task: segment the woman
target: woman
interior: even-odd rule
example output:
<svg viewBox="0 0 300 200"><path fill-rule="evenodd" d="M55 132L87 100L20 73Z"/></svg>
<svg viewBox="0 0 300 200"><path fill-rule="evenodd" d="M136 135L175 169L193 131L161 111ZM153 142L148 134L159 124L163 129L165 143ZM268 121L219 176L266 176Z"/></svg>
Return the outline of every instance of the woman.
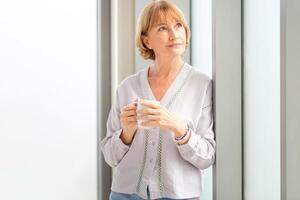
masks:
<svg viewBox="0 0 300 200"><path fill-rule="evenodd" d="M101 147L105 160L110 166L115 168L111 190L110 200L134 199L200 199L202 188L202 171L214 163L215 157L215 145L213 127L212 96L212 81L205 75L197 71L183 61L182 57L190 38L190 31L182 13L176 6L168 1L157 1L149 4L144 8L139 18L136 36L136 44L142 56L146 59L153 59L153 64L126 78L117 88L115 105L111 109L107 122L107 135L101 142ZM140 98L140 103L148 108L137 110L136 101L132 101L132 97ZM137 126L137 120L143 120L142 126L153 127L149 130L142 129ZM160 104L153 103L156 99Z"/></svg>

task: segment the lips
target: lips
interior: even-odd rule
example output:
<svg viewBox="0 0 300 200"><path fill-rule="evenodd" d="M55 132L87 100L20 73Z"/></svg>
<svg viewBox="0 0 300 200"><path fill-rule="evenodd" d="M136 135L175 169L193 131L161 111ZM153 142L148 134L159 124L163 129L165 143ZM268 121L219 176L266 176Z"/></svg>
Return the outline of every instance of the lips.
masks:
<svg viewBox="0 0 300 200"><path fill-rule="evenodd" d="M168 45L168 47L173 47L180 46L182 44L180 43L176 43Z"/></svg>

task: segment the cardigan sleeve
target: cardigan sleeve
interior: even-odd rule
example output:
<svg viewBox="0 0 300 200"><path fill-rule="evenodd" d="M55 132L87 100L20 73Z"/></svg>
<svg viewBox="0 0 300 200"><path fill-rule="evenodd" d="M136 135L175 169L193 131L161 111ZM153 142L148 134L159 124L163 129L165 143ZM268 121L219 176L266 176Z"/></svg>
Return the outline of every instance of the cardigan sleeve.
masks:
<svg viewBox="0 0 300 200"><path fill-rule="evenodd" d="M216 143L214 139L213 122L213 116L212 85L212 81L210 80L207 87L206 91L206 95L205 95L201 113L200 118L196 127L197 128L191 128L191 135L189 140L186 144L178 145L178 147L180 154L184 159L192 164L196 167L200 169L206 169L214 163L215 159L215 151ZM192 127L194 126L189 126Z"/></svg>
<svg viewBox="0 0 300 200"><path fill-rule="evenodd" d="M106 125L107 129L106 135L105 137L100 143L101 150L104 156L104 158L108 165L112 167L116 167L120 162L130 148L130 145L128 145L124 144L120 138L121 132L122 134L122 129L119 116L120 114L120 110L118 98L118 91L117 89L116 98L116 103L111 107L107 121Z"/></svg>

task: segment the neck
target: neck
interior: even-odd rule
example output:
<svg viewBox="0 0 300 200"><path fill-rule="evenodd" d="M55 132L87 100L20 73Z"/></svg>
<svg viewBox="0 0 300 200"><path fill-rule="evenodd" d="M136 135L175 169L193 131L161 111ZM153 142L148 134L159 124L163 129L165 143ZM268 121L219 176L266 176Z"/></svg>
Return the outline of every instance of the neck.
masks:
<svg viewBox="0 0 300 200"><path fill-rule="evenodd" d="M149 73L149 77L153 77L153 76L161 78L166 78L176 76L177 72L180 70L184 63L181 57L175 57L177 58L167 59L163 58L165 59L156 58L153 65L151 67Z"/></svg>

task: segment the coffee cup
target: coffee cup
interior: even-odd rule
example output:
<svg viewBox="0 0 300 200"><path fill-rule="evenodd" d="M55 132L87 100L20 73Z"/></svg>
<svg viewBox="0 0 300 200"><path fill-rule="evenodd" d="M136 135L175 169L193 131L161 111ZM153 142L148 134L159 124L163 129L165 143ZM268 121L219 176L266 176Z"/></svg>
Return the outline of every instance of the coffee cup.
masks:
<svg viewBox="0 0 300 200"><path fill-rule="evenodd" d="M137 122L138 128L143 129L152 129L155 127L148 126L144 126L143 127L142 122L146 121L144 120L138 119ZM144 109L149 107L140 103L141 102L141 98L138 98L137 101L137 111L141 109ZM146 101L150 101L154 103L155 104L160 105L160 103L161 102L152 100L148 100Z"/></svg>

